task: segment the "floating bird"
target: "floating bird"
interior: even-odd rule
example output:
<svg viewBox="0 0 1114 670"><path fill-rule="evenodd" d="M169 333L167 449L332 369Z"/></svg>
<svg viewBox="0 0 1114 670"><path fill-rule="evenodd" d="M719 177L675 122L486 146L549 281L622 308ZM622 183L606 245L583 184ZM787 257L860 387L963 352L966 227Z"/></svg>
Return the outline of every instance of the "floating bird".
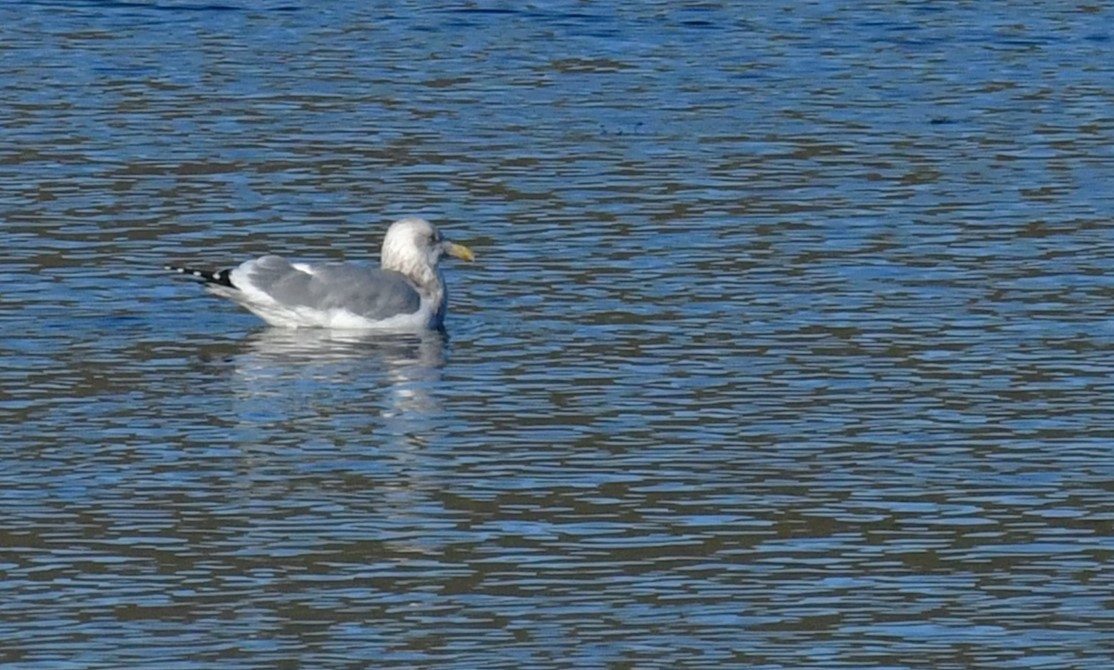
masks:
<svg viewBox="0 0 1114 670"><path fill-rule="evenodd" d="M447 241L433 224L421 218L407 218L394 222L388 229L381 248L381 269L354 262L336 262L317 264L294 263L275 255L266 255L229 269L210 271L174 265L164 266L169 270L201 279L209 292L236 302L273 326L395 331L417 331L442 328L447 303L446 286L438 264L444 254L469 261L473 260L473 253L468 247Z"/></svg>

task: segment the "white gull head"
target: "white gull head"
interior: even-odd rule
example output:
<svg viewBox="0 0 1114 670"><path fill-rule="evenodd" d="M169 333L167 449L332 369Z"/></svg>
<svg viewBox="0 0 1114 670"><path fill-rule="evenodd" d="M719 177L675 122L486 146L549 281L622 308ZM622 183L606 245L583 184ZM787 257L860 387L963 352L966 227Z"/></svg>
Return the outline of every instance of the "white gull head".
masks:
<svg viewBox="0 0 1114 670"><path fill-rule="evenodd" d="M428 290L439 288L442 283L439 270L440 259L446 254L469 261L473 260L473 254L468 248L445 240L439 230L432 223L420 218L404 218L393 223L388 229L383 242L381 252L381 264L383 269L396 271L406 276L420 288Z"/></svg>
<svg viewBox="0 0 1114 670"><path fill-rule="evenodd" d="M433 224L421 218L405 218L395 222L389 227L384 239L381 251L381 265L383 269L398 272L412 281L429 302L432 310L432 325L439 325L444 317L447 300L447 294L439 263L444 254L469 261L473 261L473 253L469 248L446 240Z"/></svg>

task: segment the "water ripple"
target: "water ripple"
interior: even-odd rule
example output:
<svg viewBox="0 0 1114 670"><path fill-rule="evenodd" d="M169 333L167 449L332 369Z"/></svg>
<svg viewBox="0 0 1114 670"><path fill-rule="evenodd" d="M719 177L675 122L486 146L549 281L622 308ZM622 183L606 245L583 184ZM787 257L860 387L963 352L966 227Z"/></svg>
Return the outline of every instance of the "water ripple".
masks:
<svg viewBox="0 0 1114 670"><path fill-rule="evenodd" d="M27 668L356 666L413 667L1093 668L1108 665L1111 442L1110 216L1109 44L1100 7L800 6L743 14L727 6L367 7L344 2L323 13L283 3L36 3L0 11L3 235L0 408L9 436L0 446L0 663ZM477 250L479 263L447 268L452 294L447 335L381 338L273 330L157 270L167 259L222 263L269 251L309 258L374 257L385 222L405 214L428 215Z"/></svg>

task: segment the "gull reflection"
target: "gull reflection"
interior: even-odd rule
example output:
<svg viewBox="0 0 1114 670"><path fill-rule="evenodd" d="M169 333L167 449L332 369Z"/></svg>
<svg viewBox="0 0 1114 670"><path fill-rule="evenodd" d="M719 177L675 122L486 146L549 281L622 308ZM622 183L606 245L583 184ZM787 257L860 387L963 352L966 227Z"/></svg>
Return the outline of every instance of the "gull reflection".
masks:
<svg viewBox="0 0 1114 670"><path fill-rule="evenodd" d="M235 483L243 496L240 504L252 512L237 540L250 551L268 555L274 552L312 552L357 538L382 537L398 532L401 538L423 537L413 529L429 526L429 504L443 488L438 436L447 423L441 403L447 340L442 333L378 335L318 330L265 329L246 337L228 359L231 402L235 405L231 418L241 454ZM400 538L389 547L405 556L434 552L425 542Z"/></svg>
<svg viewBox="0 0 1114 670"><path fill-rule="evenodd" d="M278 420L289 420L309 414L339 418L354 412L377 415L383 419L404 418L416 420L439 411L438 401L429 389L440 380L445 360L446 335L440 332L389 335L341 332L318 329L268 329L253 334L244 341L240 355L235 357L236 394L241 399L262 401L256 409ZM400 432L421 434L420 425Z"/></svg>

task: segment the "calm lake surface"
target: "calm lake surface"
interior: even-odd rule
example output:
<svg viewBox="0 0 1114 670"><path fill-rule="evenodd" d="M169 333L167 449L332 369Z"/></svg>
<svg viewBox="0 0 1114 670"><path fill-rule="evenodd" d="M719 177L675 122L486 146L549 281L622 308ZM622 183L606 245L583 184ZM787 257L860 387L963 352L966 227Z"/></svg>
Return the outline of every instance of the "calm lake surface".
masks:
<svg viewBox="0 0 1114 670"><path fill-rule="evenodd" d="M1114 668L1114 15L1098 3L401 3L166 2L6 2L0 5L0 666L16 668L841 668ZM403 215L424 215L476 251L477 262L446 267L452 295L445 335L381 337L276 330L159 268L168 261L223 267L269 251L304 259L375 258L385 225Z"/></svg>

